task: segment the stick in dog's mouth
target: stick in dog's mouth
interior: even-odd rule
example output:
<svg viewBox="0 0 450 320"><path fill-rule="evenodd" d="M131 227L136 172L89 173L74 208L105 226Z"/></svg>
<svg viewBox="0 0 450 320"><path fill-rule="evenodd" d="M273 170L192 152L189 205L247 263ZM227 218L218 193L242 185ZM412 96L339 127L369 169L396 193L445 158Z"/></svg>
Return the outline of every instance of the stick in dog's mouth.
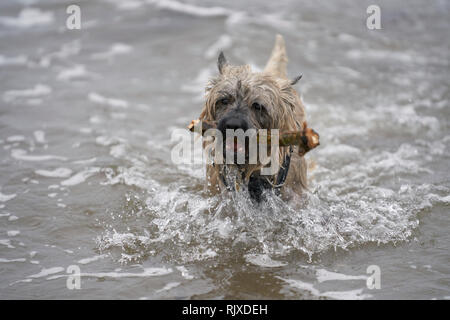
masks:
<svg viewBox="0 0 450 320"><path fill-rule="evenodd" d="M319 134L312 129L308 127L306 121L303 124L303 130L299 131L290 131L280 132L279 137L279 147L294 146L299 146L298 152L300 156L306 155L306 153L320 145L319 138ZM191 132L195 132L195 128L201 127L201 134L203 135L207 130L216 128L217 124L213 122L196 119L197 120L192 120L188 127ZM257 134L257 141L265 142L270 145L271 141L271 137L270 130L268 130L266 135L264 135L259 132ZM234 140L233 147L235 149L239 147Z"/></svg>

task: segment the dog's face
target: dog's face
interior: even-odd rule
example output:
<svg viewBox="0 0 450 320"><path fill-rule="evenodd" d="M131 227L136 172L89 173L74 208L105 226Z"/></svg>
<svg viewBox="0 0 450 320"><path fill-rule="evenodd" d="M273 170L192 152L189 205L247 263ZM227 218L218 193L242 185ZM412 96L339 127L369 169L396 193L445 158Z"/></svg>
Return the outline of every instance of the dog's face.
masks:
<svg viewBox="0 0 450 320"><path fill-rule="evenodd" d="M210 112L211 120L217 121L218 129L224 133L226 129L230 129L234 130L241 129L245 131L249 129L274 129L282 126L282 120L277 108L281 103L280 99L282 95L280 88L276 81L271 76L260 73L253 73L249 66L231 66L226 63L222 54L219 58L219 69L220 73L219 77L212 79L207 90L208 92L207 105Z"/></svg>

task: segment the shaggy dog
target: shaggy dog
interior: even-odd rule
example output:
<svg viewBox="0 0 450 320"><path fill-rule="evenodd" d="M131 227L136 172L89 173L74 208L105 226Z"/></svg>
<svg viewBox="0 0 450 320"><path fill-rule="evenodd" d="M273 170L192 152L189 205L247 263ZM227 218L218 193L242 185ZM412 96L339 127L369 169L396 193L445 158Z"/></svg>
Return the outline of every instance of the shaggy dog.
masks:
<svg viewBox="0 0 450 320"><path fill-rule="evenodd" d="M305 125L305 111L301 100L293 85L299 80L301 76L291 80L287 79L286 67L288 62L283 36L277 35L274 48L263 72L252 72L250 65L235 66L228 63L221 52L218 59L219 75L211 79L206 88L206 97L200 119L217 123L217 129L224 133L228 129L241 129L245 131L249 129L278 129L282 131L296 131L303 130ZM261 175L261 168L265 167L260 163L235 165L219 164L212 163L207 165L207 181L208 189L213 193L225 189L229 190L241 187L249 191L251 198L260 201L264 190L271 189L285 196L287 187L300 195L307 185L307 167L304 157L299 155L292 147L280 147L278 151L280 168L274 175Z"/></svg>

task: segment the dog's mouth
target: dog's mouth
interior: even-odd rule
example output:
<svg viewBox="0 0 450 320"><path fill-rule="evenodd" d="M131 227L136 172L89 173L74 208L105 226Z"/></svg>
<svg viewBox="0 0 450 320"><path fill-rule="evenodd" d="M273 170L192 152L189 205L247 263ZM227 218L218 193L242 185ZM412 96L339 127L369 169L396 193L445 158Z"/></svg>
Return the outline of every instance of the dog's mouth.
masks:
<svg viewBox="0 0 450 320"><path fill-rule="evenodd" d="M224 159L227 159L227 164L232 164L242 165L255 164L259 163L259 155L260 147L256 139L248 136L243 138L233 137L229 137L224 141L223 146L223 155ZM266 152L270 152L270 148Z"/></svg>
<svg viewBox="0 0 450 320"><path fill-rule="evenodd" d="M237 138L237 137L232 138L234 139L227 139L225 145L225 150L227 151L231 151L236 154L245 154L246 152L245 144L240 143Z"/></svg>
<svg viewBox="0 0 450 320"><path fill-rule="evenodd" d="M224 159L227 159L227 163L231 164L230 160L233 159L231 163L238 165L244 165L248 164L249 160L249 141L247 138L243 141L236 137L232 137L225 140L223 148L223 153Z"/></svg>

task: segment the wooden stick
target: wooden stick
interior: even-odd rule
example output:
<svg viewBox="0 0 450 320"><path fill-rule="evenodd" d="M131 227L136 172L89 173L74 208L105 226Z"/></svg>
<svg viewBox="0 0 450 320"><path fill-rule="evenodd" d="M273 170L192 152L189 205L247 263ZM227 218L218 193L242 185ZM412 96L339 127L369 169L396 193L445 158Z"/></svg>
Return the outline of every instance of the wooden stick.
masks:
<svg viewBox="0 0 450 320"><path fill-rule="evenodd" d="M319 138L319 134L312 129L307 127L307 123L305 121L303 124L303 130L299 131L294 131L280 132L279 139L279 146L283 147L290 146L298 146L299 148L298 153L302 156L306 154L306 153L320 145ZM202 135L209 129L216 128L216 123L208 121L203 121L196 119L197 120L192 120L188 128L191 132L195 132L195 126L201 126L201 131ZM268 130L267 136L262 136L258 133L257 139L258 143L260 139L265 140L267 144L271 144L271 139L270 130Z"/></svg>

